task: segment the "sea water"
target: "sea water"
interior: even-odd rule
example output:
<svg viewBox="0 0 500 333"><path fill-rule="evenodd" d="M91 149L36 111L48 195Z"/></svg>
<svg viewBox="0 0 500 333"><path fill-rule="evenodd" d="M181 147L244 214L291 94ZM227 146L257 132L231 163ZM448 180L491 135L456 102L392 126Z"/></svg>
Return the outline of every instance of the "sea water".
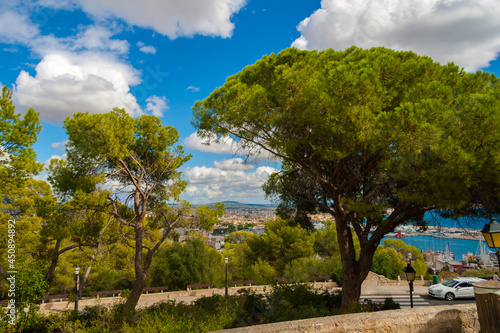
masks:
<svg viewBox="0 0 500 333"><path fill-rule="evenodd" d="M401 238L397 238L408 244L417 248L422 252L424 251L428 251L445 252L447 244L455 256L455 261L462 261L462 254L466 254L470 251L474 256L478 250L479 252L479 241L475 240L460 239L450 238L438 238L425 235L420 236L409 236ZM382 245L384 239L395 239L392 237L386 237L381 241Z"/></svg>
<svg viewBox="0 0 500 333"><path fill-rule="evenodd" d="M445 252L447 244L455 256L455 261L462 261L462 255L470 252L475 255L477 251L479 255L479 245L480 241L463 239L447 238L438 238L425 235L419 236L408 236L403 238L399 238L409 245L414 246L422 251L428 251ZM457 218L459 219L448 219L440 217L436 212L427 212L424 216L424 221L428 221L430 226L463 229L470 229L481 230L489 220L485 219ZM389 237L383 238L388 239Z"/></svg>

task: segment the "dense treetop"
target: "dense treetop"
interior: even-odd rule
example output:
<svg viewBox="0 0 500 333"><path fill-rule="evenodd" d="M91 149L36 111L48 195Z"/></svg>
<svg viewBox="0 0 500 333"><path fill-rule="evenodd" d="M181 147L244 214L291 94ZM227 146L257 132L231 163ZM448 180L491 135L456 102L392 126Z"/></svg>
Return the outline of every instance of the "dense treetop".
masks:
<svg viewBox="0 0 500 333"><path fill-rule="evenodd" d="M307 213L319 210L330 213L335 220L347 291L344 295L346 302L359 297L360 286L370 268L373 256L383 236L402 223L421 222L426 211L437 210L452 215L490 216L500 210L500 90L498 78L486 72L467 73L453 64L442 65L412 52L399 52L383 48L364 50L353 47L344 51L301 51L293 48L265 57L227 79L226 83L211 93L206 99L195 104L193 124L207 141L227 135L239 140L240 145L256 152L265 150L283 159L282 171L271 176L265 187L266 193L280 202L279 211L303 225L308 226ZM360 241L360 256L356 256L353 231Z"/></svg>

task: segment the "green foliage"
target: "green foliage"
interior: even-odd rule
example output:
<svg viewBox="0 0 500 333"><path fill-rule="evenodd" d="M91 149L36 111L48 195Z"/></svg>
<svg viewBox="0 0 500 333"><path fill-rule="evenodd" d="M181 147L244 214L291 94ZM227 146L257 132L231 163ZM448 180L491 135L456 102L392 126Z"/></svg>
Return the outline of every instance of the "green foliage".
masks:
<svg viewBox="0 0 500 333"><path fill-rule="evenodd" d="M387 297L389 298L386 298L383 305L382 306L381 310L386 310L401 309L400 304L395 302L393 298L391 297Z"/></svg>
<svg viewBox="0 0 500 333"><path fill-rule="evenodd" d="M279 212L306 228L311 226L307 213L327 212L335 219L344 275L346 304L359 296L361 284L372 265L372 258L383 237L399 225L413 222L422 225L424 212L443 209L453 215L489 216L500 211L500 160L497 155L500 150L500 84L496 76L483 72L467 73L451 63L442 65L412 52L400 52L378 47L367 50L352 47L345 50L303 51L292 48L264 57L231 77L202 101L196 101L192 123L202 137L214 141L228 135L234 138L245 148L262 148L282 159L282 170L270 177L264 188L266 194L280 203ZM360 242L359 255L354 245L354 233Z"/></svg>
<svg viewBox="0 0 500 333"><path fill-rule="evenodd" d="M260 284L272 284L277 277L295 278L302 282L313 281L314 277L325 276L332 277L334 281L342 284L342 275L340 257L337 243L335 226L332 222L327 223L325 228L310 233L302 230L297 226L291 226L283 220L279 219L275 221L269 221L267 225L271 236L263 235L257 236L248 232L240 231L232 233L226 237L224 255L229 257L229 272L234 280L255 280ZM295 251L285 248L298 239L302 239L301 244L306 246L296 246ZM282 272L278 269L284 265ZM250 238L252 245L247 244ZM277 255L273 255L269 251L273 251ZM292 258L290 262L288 258Z"/></svg>
<svg viewBox="0 0 500 333"><path fill-rule="evenodd" d="M198 238L189 238L183 243L176 243L168 244L159 250L155 258L153 263L149 281L151 286L168 286L170 290L185 290L187 284L210 283L214 283L222 285L223 276L223 258L219 252L213 248L209 246L202 240Z"/></svg>
<svg viewBox="0 0 500 333"><path fill-rule="evenodd" d="M384 248L383 246L379 246L376 251L373 260L372 271L378 274L384 275L386 277L390 279L396 279L402 272L406 264L403 260L403 256L393 248Z"/></svg>
<svg viewBox="0 0 500 333"><path fill-rule="evenodd" d="M253 234L247 231L237 231L230 233L224 240L224 242L226 246L226 248L231 248L231 245L236 244L245 243L249 237L253 235Z"/></svg>
<svg viewBox="0 0 500 333"><path fill-rule="evenodd" d="M271 291L266 296L269 306L269 311L265 316L265 322L267 323L294 320L294 318L311 318L329 315L331 306L330 301L329 294L319 294L315 292L306 284L274 284Z"/></svg>
<svg viewBox="0 0 500 333"><path fill-rule="evenodd" d="M392 299L388 298L382 307L369 302L362 304L352 304L346 308L341 306L342 295L340 291L328 292L318 292L303 284L275 284L269 291L263 294L244 289L239 291L237 295L231 295L227 297L217 295L199 298L191 304L181 302L169 301L155 304L135 314L134 319L129 323L117 325L114 317L121 312L122 303L111 307L98 306L86 307L79 312L69 310L58 313L51 313L46 316L38 316L38 321L23 332L33 332L42 333L57 332L104 333L117 331L126 333L187 332L205 332L231 328L302 319L331 315L381 310L398 308L398 304L394 303ZM17 329L7 326L0 320L0 329L6 332L18 332Z"/></svg>
<svg viewBox="0 0 500 333"><path fill-rule="evenodd" d="M275 268L267 261L260 258L258 258L256 262L250 266L250 277L255 280L257 284L269 285L275 282L279 275Z"/></svg>
<svg viewBox="0 0 500 333"><path fill-rule="evenodd" d="M413 246L408 245L399 239L385 239L384 244L385 248L391 248L397 251L401 256L407 260L408 253L411 253L412 266L415 270L417 276L427 276L427 265L425 262L424 258L419 249ZM397 274L402 276L402 270ZM403 260L401 265L405 265ZM387 262L386 265L392 265Z"/></svg>
<svg viewBox="0 0 500 333"><path fill-rule="evenodd" d="M28 332L40 324L41 318L38 312L39 307L39 303L38 299L44 297L46 291L48 287L47 281L46 282L39 266L35 264L27 262L20 262L18 265L14 283L15 287L15 295L14 295L16 315L17 317L14 321L14 325L10 326L16 330ZM10 317L7 322L11 319Z"/></svg>
<svg viewBox="0 0 500 333"><path fill-rule="evenodd" d="M254 235L247 238L247 242L249 249L248 258L256 263L259 258L268 262L275 268L278 273L282 273L285 269L286 265L296 259L313 255L314 251L314 236L308 232L297 227L290 226L285 220L278 219L269 221L265 225L266 232L259 236Z"/></svg>
<svg viewBox="0 0 500 333"><path fill-rule="evenodd" d="M66 200L74 201L79 204L74 210L82 214L87 211L96 214L107 214L113 221L121 223L122 229L117 230L124 242L134 248L134 286L123 308L123 317L129 321L145 284L154 257L169 235L170 231L176 227L199 228L210 230L224 212L224 205L216 204L213 209L203 206L194 209L188 202L179 199L187 184L178 168L191 158L184 153L183 147L177 144L179 138L178 131L172 127L163 125L157 117L144 115L135 119L131 117L122 109L116 109L106 114L77 113L65 119L64 126L68 134L67 158L65 162L55 161L51 162L49 179L58 195ZM91 231L96 235L101 233L102 225L97 224L94 228L84 227L82 231Z"/></svg>
<svg viewBox="0 0 500 333"><path fill-rule="evenodd" d="M312 282L317 277L330 277L341 286L342 284L342 277L341 264L338 255L336 258L332 257L322 260L314 256L312 257L305 257L294 260L291 263L287 264L283 275L286 278L296 278L298 282Z"/></svg>
<svg viewBox="0 0 500 333"><path fill-rule="evenodd" d="M37 215L37 209L38 203L51 195L50 187L46 182L30 179L25 181L17 187L13 187L6 193L2 194L0 217L0 266L6 269L9 265L8 258L8 244L14 244L9 241L9 235L14 237L16 253L16 261L37 261L41 256L39 254L50 249L52 244L46 244L43 240L41 236L42 231L46 226L41 217ZM2 281L0 290L5 291L5 285ZM15 234L9 234L9 229L15 230Z"/></svg>
<svg viewBox="0 0 500 333"><path fill-rule="evenodd" d="M35 112L32 108L29 108L24 116L15 113L15 108L12 99L12 93L8 87L4 86L2 90L2 95L0 99L0 186L2 189L2 193L7 193L3 191L19 185L21 181L42 170L42 165L36 161L36 155L31 146L37 141L37 137L41 130L39 118L39 113Z"/></svg>
<svg viewBox="0 0 500 333"><path fill-rule="evenodd" d="M467 277L490 278L494 275L494 271L493 270L488 268L489 269L481 268L483 269L475 270L468 270L463 273L462 276Z"/></svg>

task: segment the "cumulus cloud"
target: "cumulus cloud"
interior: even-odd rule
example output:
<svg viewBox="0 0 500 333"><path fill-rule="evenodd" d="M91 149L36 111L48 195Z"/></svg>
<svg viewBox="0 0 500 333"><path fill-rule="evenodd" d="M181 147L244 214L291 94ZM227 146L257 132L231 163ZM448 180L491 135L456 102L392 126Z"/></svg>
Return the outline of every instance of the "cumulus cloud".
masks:
<svg viewBox="0 0 500 333"><path fill-rule="evenodd" d="M33 107L41 113L42 121L57 122L78 111L97 113L109 112L113 107L125 108L131 115L142 114L141 109L135 98L130 92L130 87L141 83L140 72L127 63L125 59L129 49L128 41L112 38L116 32L112 26L95 25L86 27L80 26L76 34L63 37L58 37L52 34L42 35L39 28L50 18L49 12L42 9L31 16L32 7L16 6L16 1L0 4L0 42L27 46L33 54L41 59L35 67L35 73L31 74L26 71L21 71L17 78L13 91L13 95L16 105L23 108ZM53 5L57 7L57 3L46 1L47 6ZM66 7L69 2L63 2L61 6Z"/></svg>
<svg viewBox="0 0 500 333"><path fill-rule="evenodd" d="M353 45L364 48L383 46L398 50L411 50L419 54L429 56L441 63L447 63L452 61L470 71L488 66L489 62L495 59L500 51L500 19L500 2L493 0L434 0L416 1L394 0L321 0L321 7L297 26L302 35L291 45L301 49L320 50L330 48L342 50Z"/></svg>
<svg viewBox="0 0 500 333"><path fill-rule="evenodd" d="M256 146L243 148L237 141L228 136L221 137L218 141L216 136L214 135L208 138L201 138L196 132L191 134L191 135L183 141L186 148L204 152L208 152L222 154L230 154L244 156L252 159L247 161L250 164L257 164L263 161L277 162L280 161L276 156Z"/></svg>
<svg viewBox="0 0 500 333"><path fill-rule="evenodd" d="M159 97L155 95L151 96L146 99L147 104L146 107L146 111L152 112L151 113L151 114L157 117L163 117L164 111L168 110L167 101L165 97Z"/></svg>
<svg viewBox="0 0 500 333"><path fill-rule="evenodd" d="M229 19L246 4L246 0L192 0L188 1L168 0L159 1L153 0L138 1L134 0L77 0L83 10L101 19L112 17L123 19L130 24L146 28L150 28L172 39L182 36L192 36L196 34L226 37L231 37L235 25Z"/></svg>
<svg viewBox="0 0 500 333"><path fill-rule="evenodd" d="M0 6L0 42L5 43L27 43L33 38L39 34L39 29L36 25L32 24L27 16L23 14L2 6Z"/></svg>
<svg viewBox="0 0 500 333"><path fill-rule="evenodd" d="M129 66L106 56L87 52L78 54L66 52L55 52L44 56L41 62L35 68L36 73L34 77L22 70L16 81L14 95L17 105L24 107L33 107L40 112L43 120L51 122L59 121L77 111L97 113L107 113L114 107L125 108L129 114L136 115L142 112L135 98L129 91L129 86L138 84L140 79L136 70Z"/></svg>
<svg viewBox="0 0 500 333"><path fill-rule="evenodd" d="M61 39L61 41L68 43L73 50L87 50L85 51L93 50L113 52L124 54L128 53L129 48L129 44L126 40L112 39L113 31L106 27L100 26L90 26L79 33L76 37L67 39Z"/></svg>
<svg viewBox="0 0 500 333"><path fill-rule="evenodd" d="M255 172L250 173L241 171L230 171L213 168L208 168L203 166L190 168L184 171L184 175L187 177L189 184L185 192L184 196L188 200L194 203L207 203L229 199L244 202L262 202L264 197L264 193L261 186L267 181L269 176L274 173L279 171L271 167L264 166L256 169Z"/></svg>
<svg viewBox="0 0 500 333"><path fill-rule="evenodd" d="M22 45L28 47L36 58L41 59L35 69L35 73L21 72L18 77L13 91L16 104L20 107L33 107L40 112L42 120L50 122L57 122L78 111L97 113L109 112L113 107L125 108L130 115L140 115L142 111L135 96L130 93L130 88L142 83L141 87L136 88L136 93L142 93L140 98L148 103L145 110L159 116L167 109L166 101L163 97L149 96L151 77L157 84L164 74L147 66L146 73L142 74L128 63L127 57L130 46L128 42L113 37L119 33L124 21L131 25L149 28L173 38L198 34L225 37L231 37L234 26L230 18L246 4L246 0L197 0L183 1L167 0L159 2L155 0L138 1L134 0L38 0L34 2L26 2L22 0L14 0L0 3L0 43ZM78 6L84 11L90 14L95 23L89 26L78 26L76 34L62 37L55 34L42 34L42 29L53 17L54 9L74 10ZM154 54L157 49L141 42L137 44L142 52ZM144 83L140 77L144 74Z"/></svg>
<svg viewBox="0 0 500 333"><path fill-rule="evenodd" d="M200 151L204 152L208 152L222 154L236 154L239 149L237 142L228 136L221 138L219 142L215 142L215 135L210 139L206 140L198 136L196 132L191 134L191 135L183 141L186 148Z"/></svg>
<svg viewBox="0 0 500 333"><path fill-rule="evenodd" d="M157 50L154 46L148 45L146 45L142 42L138 42L137 45L140 49L141 52L150 54L154 54L158 51Z"/></svg>
<svg viewBox="0 0 500 333"><path fill-rule="evenodd" d="M232 159L227 159L220 161L214 161L214 165L218 168L223 170L232 171L242 171L247 170L255 168L247 162L240 158L234 158Z"/></svg>

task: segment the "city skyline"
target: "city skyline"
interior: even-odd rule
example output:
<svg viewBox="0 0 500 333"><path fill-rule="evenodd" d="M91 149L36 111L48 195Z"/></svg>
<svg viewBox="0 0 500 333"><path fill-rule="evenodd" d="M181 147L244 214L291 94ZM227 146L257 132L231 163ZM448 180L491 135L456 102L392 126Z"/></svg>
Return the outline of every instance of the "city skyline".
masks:
<svg viewBox="0 0 500 333"><path fill-rule="evenodd" d="M232 200L244 203L268 203L261 188L269 175L280 169L280 163L269 156L246 156L234 140L228 138L218 145L204 146L190 123L192 105L207 96L226 79L264 56L292 46L302 49L344 49L353 45L364 48L382 46L399 50L411 50L441 63L453 62L467 71L483 70L499 73L500 25L497 19L500 9L500 3L486 0L432 0L416 3L400 0L328 0L318 1L208 0L175 1L91 0L15 0L0 5L0 83L12 89L17 112L23 113L30 106L41 113L43 129L35 146L39 161L45 163L51 158L64 158L64 147L67 137L62 126L62 120L76 112L105 113L116 107L124 108L131 115L151 114L159 117L165 125L171 125L179 131L180 142L193 157L182 169L189 184L183 198L195 204Z"/></svg>

